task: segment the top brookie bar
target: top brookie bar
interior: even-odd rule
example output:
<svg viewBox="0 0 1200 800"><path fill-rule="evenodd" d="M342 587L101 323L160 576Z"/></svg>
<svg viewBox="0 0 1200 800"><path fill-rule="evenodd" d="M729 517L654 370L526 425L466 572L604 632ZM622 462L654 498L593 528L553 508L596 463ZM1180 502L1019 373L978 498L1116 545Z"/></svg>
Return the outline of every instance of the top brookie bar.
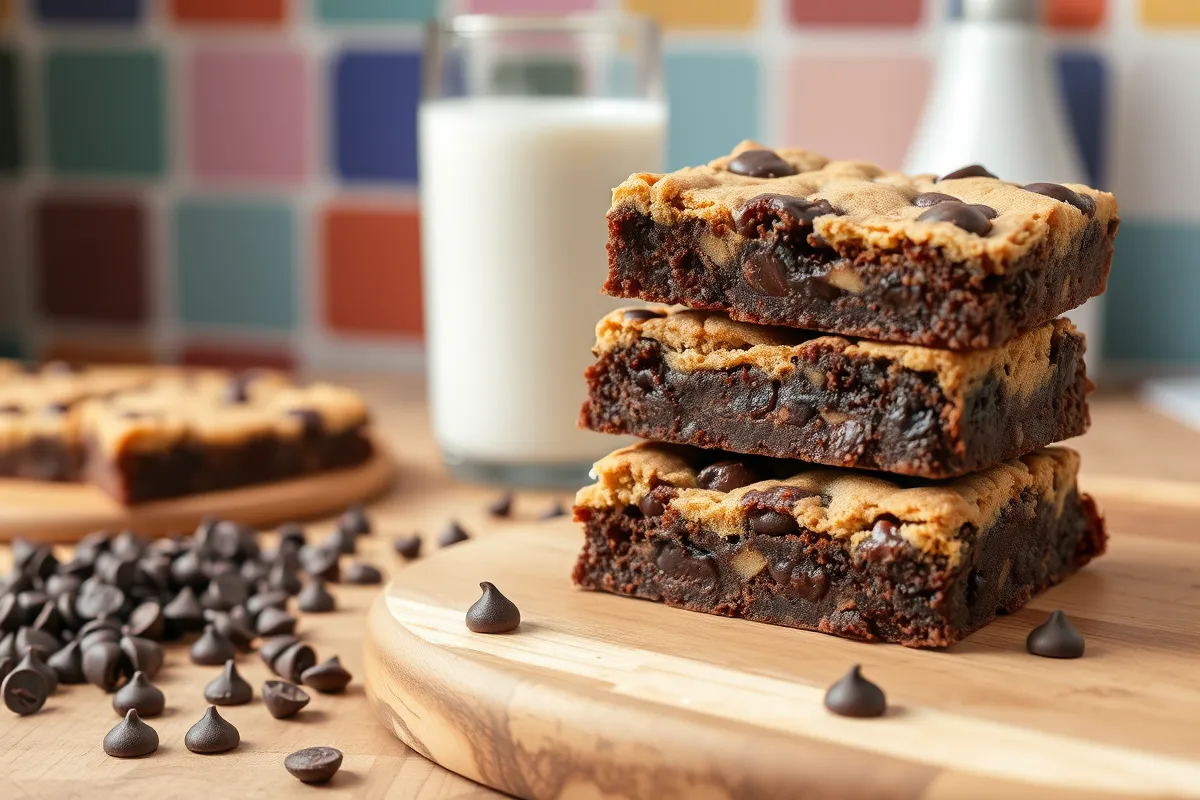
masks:
<svg viewBox="0 0 1200 800"><path fill-rule="evenodd" d="M734 319L950 349L994 348L1104 292L1119 218L1113 195L1080 185L1011 184L973 165L941 177L903 175L865 162L833 161L801 149L767 150L745 141L730 156L667 174L635 174L615 189L609 215L609 276L604 289L610 295L727 311Z"/></svg>

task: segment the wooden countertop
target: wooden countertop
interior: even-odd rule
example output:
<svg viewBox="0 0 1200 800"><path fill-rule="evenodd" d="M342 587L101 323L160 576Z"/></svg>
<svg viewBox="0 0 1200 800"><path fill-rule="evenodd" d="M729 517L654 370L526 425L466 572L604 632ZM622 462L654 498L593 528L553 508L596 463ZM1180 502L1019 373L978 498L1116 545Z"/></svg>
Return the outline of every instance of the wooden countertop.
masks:
<svg viewBox="0 0 1200 800"><path fill-rule="evenodd" d="M104 735L118 720L108 697L89 685L64 687L38 715L21 719L0 711L0 797L47 798L147 795L160 800L205 796L254 797L302 796L307 790L282 769L283 756L304 746L330 745L346 753L342 770L321 796L439 800L500 797L496 793L439 768L394 739L374 717L361 690L363 615L378 591L371 587L338 586L336 591L340 606L338 614L304 616L300 624L322 659L337 654L356 677L347 696L315 696L309 708L294 720L275 721L263 709L258 689L269 674L256 656L245 657L238 667L255 688L255 702L221 712L240 729L244 743L233 753L208 757L193 755L182 746L183 733L204 711L203 687L219 670L189 665L184 648L169 647L167 664L157 682L167 695L167 714L150 722L160 733L160 752L148 759L124 761L105 757L100 745ZM348 381L363 390L375 409L378 431L392 446L401 467L394 491L371 509L377 533L363 539L360 555L390 573L404 568L389 546L392 537L420 530L429 546L449 518L456 518L474 535L502 534L506 523L489 519L483 509L497 489L457 484L445 474L429 432L423 384L414 378L370 376ZM1146 409L1126 396L1100 397L1092 400L1093 429L1071 444L1084 454L1084 488L1103 486L1104 491L1200 505L1200 434ZM519 493L516 517L528 521L555 499L568 500L567 494ZM328 522L311 526L309 535L324 536ZM0 553L0 568L7 568L8 549Z"/></svg>

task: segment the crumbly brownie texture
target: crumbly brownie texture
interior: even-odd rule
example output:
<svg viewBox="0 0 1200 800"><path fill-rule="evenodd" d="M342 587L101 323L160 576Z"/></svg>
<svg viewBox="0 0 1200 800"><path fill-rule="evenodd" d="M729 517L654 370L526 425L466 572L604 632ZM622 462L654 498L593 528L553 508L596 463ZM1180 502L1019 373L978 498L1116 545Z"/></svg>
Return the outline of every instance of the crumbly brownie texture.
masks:
<svg viewBox="0 0 1200 800"><path fill-rule="evenodd" d="M728 157L668 174L635 174L615 189L609 217L609 277L604 289L608 294L729 312L736 319L952 349L990 348L1049 321L1104 291L1119 219L1114 196L1082 185L1029 184L1029 189L987 176L957 177L909 176L863 162L833 161L802 149L764 151L754 142L742 142Z"/></svg>
<svg viewBox="0 0 1200 800"><path fill-rule="evenodd" d="M585 546L572 575L578 586L662 602L692 610L824 632L850 638L888 641L916 647L948 646L1002 613L1016 611L1036 593L1056 583L1105 551L1106 534L1093 501L1076 489L1078 455L1065 448L1048 448L951 482L882 479L853 472L663 444L642 444L615 452L595 465L597 483L579 492L574 516L585 526Z"/></svg>
<svg viewBox="0 0 1200 800"><path fill-rule="evenodd" d="M608 433L848 467L864 468L932 478L961 475L1085 432L1089 422L1086 396L1091 387L1083 364L1084 338L1067 319L1054 321L994 349L959 352L864 341L733 321L722 313L661 308L617 310L599 321L594 352L599 360L586 371L590 395L581 412L581 426Z"/></svg>

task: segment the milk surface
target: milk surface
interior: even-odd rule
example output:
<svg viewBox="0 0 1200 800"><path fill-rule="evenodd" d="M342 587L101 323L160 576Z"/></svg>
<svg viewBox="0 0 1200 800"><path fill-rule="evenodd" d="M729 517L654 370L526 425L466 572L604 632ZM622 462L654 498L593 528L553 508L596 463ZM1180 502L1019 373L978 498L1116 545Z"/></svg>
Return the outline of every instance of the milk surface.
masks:
<svg viewBox="0 0 1200 800"><path fill-rule="evenodd" d="M419 117L423 261L431 400L436 438L449 459L513 465L591 462L617 445L616 439L575 428L586 390L582 372L590 362L595 322L620 303L599 293L607 274L606 219L612 188L634 173L661 169L666 115L662 104L645 100L513 97L434 100L423 104Z"/></svg>

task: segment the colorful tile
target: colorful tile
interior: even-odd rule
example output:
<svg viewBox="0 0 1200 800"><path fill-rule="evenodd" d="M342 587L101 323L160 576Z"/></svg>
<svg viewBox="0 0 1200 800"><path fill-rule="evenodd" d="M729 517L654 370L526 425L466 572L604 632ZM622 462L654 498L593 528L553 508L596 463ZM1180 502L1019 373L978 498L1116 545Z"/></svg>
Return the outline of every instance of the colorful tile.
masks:
<svg viewBox="0 0 1200 800"><path fill-rule="evenodd" d="M288 3L284 0L170 0L170 16L179 25L204 25L223 26L230 25L273 26L280 25L288 15ZM359 0L341 0L345 2L356 2Z"/></svg>
<svg viewBox="0 0 1200 800"><path fill-rule="evenodd" d="M438 5L437 0L351 0L317 0L316 11L318 18L325 23L334 24L345 24L391 22L421 22L437 17Z"/></svg>
<svg viewBox="0 0 1200 800"><path fill-rule="evenodd" d="M597 9L597 0L465 0L465 10L470 13L518 14L544 14L589 11Z"/></svg>
<svg viewBox="0 0 1200 800"><path fill-rule="evenodd" d="M147 278L147 231L143 208L136 200L115 198L47 197L37 203L34 214L34 247L40 312L53 319L118 323L143 323L149 314Z"/></svg>
<svg viewBox="0 0 1200 800"><path fill-rule="evenodd" d="M159 53L151 51L89 51L60 49L50 52L45 63L46 114L49 139L49 160L54 170L66 174L121 174L133 176L153 176L161 173L165 164L163 67Z"/></svg>
<svg viewBox="0 0 1200 800"><path fill-rule="evenodd" d="M98 341L94 336L84 339L72 337L56 338L42 349L39 358L46 361L59 360L77 364L145 364L154 363L156 359L153 347L149 342L136 339L117 341Z"/></svg>
<svg viewBox="0 0 1200 800"><path fill-rule="evenodd" d="M179 202L175 212L176 309L184 323L214 326L226 325L290 331L297 323L297 226L291 206L270 201L189 199Z"/></svg>
<svg viewBox="0 0 1200 800"><path fill-rule="evenodd" d="M337 172L345 179L355 181L415 181L417 177L416 117L421 87L421 58L417 52L389 51L348 51L341 54L334 63L334 131L333 156Z"/></svg>
<svg viewBox="0 0 1200 800"><path fill-rule="evenodd" d="M915 26L920 22L922 14L922 0L788 0L788 18L795 26Z"/></svg>
<svg viewBox="0 0 1200 800"><path fill-rule="evenodd" d="M1107 0L1050 0L1046 8L1046 22L1053 27L1067 29L1090 29L1099 27L1104 24L1107 13Z"/></svg>
<svg viewBox="0 0 1200 800"><path fill-rule="evenodd" d="M1196 313L1196 298L1200 297L1200 264L1194 255L1200 251L1200 221L1189 224L1126 218L1122 223L1115 245L1115 254L1106 299L1105 354L1114 360L1167 363L1172 362L1200 363L1200 317Z"/></svg>
<svg viewBox="0 0 1200 800"><path fill-rule="evenodd" d="M1191 28L1200 26L1200 3L1195 0L1141 0L1141 21L1148 27L1182 27Z"/></svg>
<svg viewBox="0 0 1200 800"><path fill-rule="evenodd" d="M676 169L684 166L701 164L730 151L740 140L759 138L759 63L752 55L722 52L668 53L665 64L669 108L668 169ZM719 106L714 104L713 97L721 98Z"/></svg>
<svg viewBox="0 0 1200 800"><path fill-rule="evenodd" d="M134 24L142 17L142 0L36 0L35 9L37 17L44 22L55 23L109 24Z"/></svg>
<svg viewBox="0 0 1200 800"><path fill-rule="evenodd" d="M622 5L626 11L653 17L666 29L742 29L752 27L758 19L758 0L741 0L737 3L726 0L623 0Z"/></svg>
<svg viewBox="0 0 1200 800"><path fill-rule="evenodd" d="M198 49L191 57L188 77L190 166L196 175L205 180L269 180L302 182L306 173L309 142L308 93L304 52L296 50L246 50Z"/></svg>
<svg viewBox="0 0 1200 800"><path fill-rule="evenodd" d="M335 204L325 210L322 220L322 242L321 261L323 312L325 323L336 332L420 336L423 328L420 264L420 225L417 209L410 207L384 208Z"/></svg>
<svg viewBox="0 0 1200 800"><path fill-rule="evenodd" d="M237 370L261 368L291 371L295 366L295 359L290 349L283 346L265 346L252 344L238 345L199 341L194 341L186 344L181 351L179 360L185 365L214 367Z"/></svg>
<svg viewBox="0 0 1200 800"><path fill-rule="evenodd" d="M1107 64L1099 54L1085 52L1058 53L1056 61L1061 83L1062 93L1074 134L1087 169L1090 185L1106 187L1106 161L1108 122L1109 80Z"/></svg>
<svg viewBox="0 0 1200 800"><path fill-rule="evenodd" d="M899 169L921 114L930 78L930 64L921 56L876 57L808 56L795 59L790 66L791 89L787 97L786 142L817 151L836 159L861 159L875 162L887 168ZM864 124L862 87L871 86L869 99L873 124Z"/></svg>
<svg viewBox="0 0 1200 800"><path fill-rule="evenodd" d="M21 106L18 100L18 56L10 50L0 50L0 173L12 173L18 171L21 164L19 111Z"/></svg>

